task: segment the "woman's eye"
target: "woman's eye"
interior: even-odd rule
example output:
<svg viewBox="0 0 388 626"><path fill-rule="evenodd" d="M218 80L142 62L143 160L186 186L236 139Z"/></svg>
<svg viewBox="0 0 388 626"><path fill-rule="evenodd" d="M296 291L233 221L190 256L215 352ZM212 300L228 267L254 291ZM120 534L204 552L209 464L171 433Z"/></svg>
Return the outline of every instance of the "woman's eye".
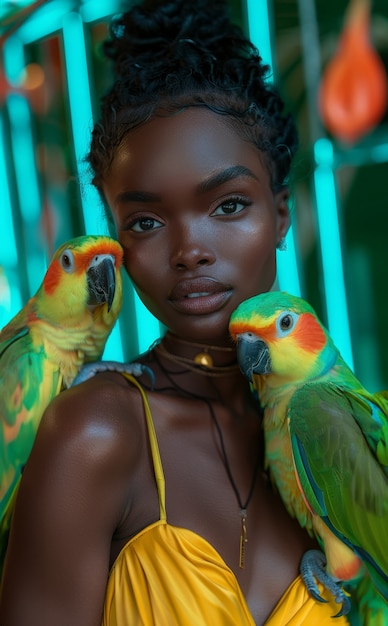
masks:
<svg viewBox="0 0 388 626"><path fill-rule="evenodd" d="M212 215L230 215L236 214L242 211L245 207L249 205L249 202L240 198L232 198L223 202L213 211Z"/></svg>
<svg viewBox="0 0 388 626"><path fill-rule="evenodd" d="M129 226L129 230L132 230L136 232L145 232L157 229L163 226L163 224L154 218L150 217L144 217L131 222Z"/></svg>

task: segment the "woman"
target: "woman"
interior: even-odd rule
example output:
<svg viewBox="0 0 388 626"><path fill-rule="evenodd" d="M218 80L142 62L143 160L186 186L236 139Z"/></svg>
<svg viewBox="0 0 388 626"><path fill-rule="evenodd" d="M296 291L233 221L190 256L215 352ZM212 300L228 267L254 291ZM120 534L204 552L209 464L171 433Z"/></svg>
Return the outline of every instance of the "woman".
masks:
<svg viewBox="0 0 388 626"><path fill-rule="evenodd" d="M100 373L85 383L60 394L46 411L19 490L4 578L0 615L1 626L60 626L135 625L326 624L340 608L331 601L321 605L309 598L297 574L301 556L312 544L304 531L287 515L277 495L270 489L262 466L263 450L259 408L238 368L228 332L230 314L242 300L271 288L276 274L276 251L289 227L287 178L297 142L293 120L282 114L283 103L273 88L264 82L266 70L257 53L228 20L223 2L175 0L166 3L146 0L114 23L106 52L114 62L116 82L102 102L101 119L94 130L89 159L95 175L94 182L109 207L124 253L126 268L143 302L169 329L162 341L138 359L152 369L156 380L152 389L146 376L137 383L113 372Z"/></svg>

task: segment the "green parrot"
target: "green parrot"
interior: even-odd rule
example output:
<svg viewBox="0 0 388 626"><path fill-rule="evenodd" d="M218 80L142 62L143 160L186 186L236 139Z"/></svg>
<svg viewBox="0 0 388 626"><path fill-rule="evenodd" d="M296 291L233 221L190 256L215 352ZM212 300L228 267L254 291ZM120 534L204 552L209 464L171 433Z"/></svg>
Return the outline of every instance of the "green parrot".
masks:
<svg viewBox="0 0 388 626"><path fill-rule="evenodd" d="M323 550L308 551L302 558L301 574L310 593L321 601L317 580L329 589L342 607L338 615L349 613L353 609L342 584L357 604L362 605L362 586L367 590L375 609L375 622L362 621L357 623L388 624L388 393L371 394L364 388L342 358L332 339L312 308L305 300L283 292L268 292L246 300L232 313L229 332L237 345L237 355L240 368L257 392L264 411L265 461L269 473L288 511L311 535L316 537ZM360 610L368 612L367 599Z"/></svg>
<svg viewBox="0 0 388 626"><path fill-rule="evenodd" d="M122 286L121 271L123 252L119 243L107 236L90 236L78 237L64 243L54 254L41 285L35 294L20 311L0 332L0 418L1 422L0 439L0 570L5 552L13 503L22 471L31 450L42 414L52 399L65 388L80 382L103 369L120 369L138 376L142 373L138 365L128 365L111 362L99 362L109 335L119 315L122 304Z"/></svg>

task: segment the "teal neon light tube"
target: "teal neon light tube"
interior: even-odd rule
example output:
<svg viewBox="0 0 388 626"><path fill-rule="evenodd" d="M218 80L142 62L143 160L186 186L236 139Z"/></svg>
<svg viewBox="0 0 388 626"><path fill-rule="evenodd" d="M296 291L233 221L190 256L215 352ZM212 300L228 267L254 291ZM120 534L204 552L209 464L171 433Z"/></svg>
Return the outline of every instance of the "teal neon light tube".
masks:
<svg viewBox="0 0 388 626"><path fill-rule="evenodd" d="M249 36L252 42L258 49L263 60L263 62L273 68L273 57L271 41L271 23L270 8L268 0L246 0L246 10L248 25Z"/></svg>
<svg viewBox="0 0 388 626"><path fill-rule="evenodd" d="M12 208L7 175L5 144L2 112L0 112L0 184L1 202L2 206L1 210L2 232L6 235L1 239L0 254L0 329L20 310L22 303L19 281L12 278L17 276L17 255L16 238L14 230L12 215Z"/></svg>
<svg viewBox="0 0 388 626"><path fill-rule="evenodd" d="M74 149L81 194L81 199L86 233L94 234L109 234L101 202L97 192L91 184L91 178L85 158L89 150L93 119L90 92L89 78L82 18L78 13L72 12L65 15L63 19L63 39L70 111L71 117Z"/></svg>
<svg viewBox="0 0 388 626"><path fill-rule="evenodd" d="M262 58L264 63L269 65L273 70L273 76L275 74L271 41L271 21L270 4L268 0L246 0L246 10L248 25L249 36L252 42L258 49ZM291 225L286 238L287 246L287 250L277 253L277 281L280 289L297 296L301 296L301 289L296 251L294 230Z"/></svg>
<svg viewBox="0 0 388 626"><path fill-rule="evenodd" d="M315 180L317 215L320 239L322 267L326 300L326 308L328 324L328 329L347 364L352 368L354 367L349 324L340 235L335 180L333 170L333 148L331 142L326 137L315 142L314 150L316 165L314 176Z"/></svg>

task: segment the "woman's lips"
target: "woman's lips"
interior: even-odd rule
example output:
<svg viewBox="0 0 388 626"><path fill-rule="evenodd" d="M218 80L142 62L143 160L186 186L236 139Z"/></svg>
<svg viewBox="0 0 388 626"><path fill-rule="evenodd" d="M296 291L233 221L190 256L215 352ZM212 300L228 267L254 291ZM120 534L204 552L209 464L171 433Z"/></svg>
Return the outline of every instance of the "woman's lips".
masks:
<svg viewBox="0 0 388 626"><path fill-rule="evenodd" d="M211 278L202 278L187 280L182 281L175 286L169 296L169 300L174 308L176 310L183 313L197 315L202 315L211 313L220 309L230 297L232 292L232 288Z"/></svg>

